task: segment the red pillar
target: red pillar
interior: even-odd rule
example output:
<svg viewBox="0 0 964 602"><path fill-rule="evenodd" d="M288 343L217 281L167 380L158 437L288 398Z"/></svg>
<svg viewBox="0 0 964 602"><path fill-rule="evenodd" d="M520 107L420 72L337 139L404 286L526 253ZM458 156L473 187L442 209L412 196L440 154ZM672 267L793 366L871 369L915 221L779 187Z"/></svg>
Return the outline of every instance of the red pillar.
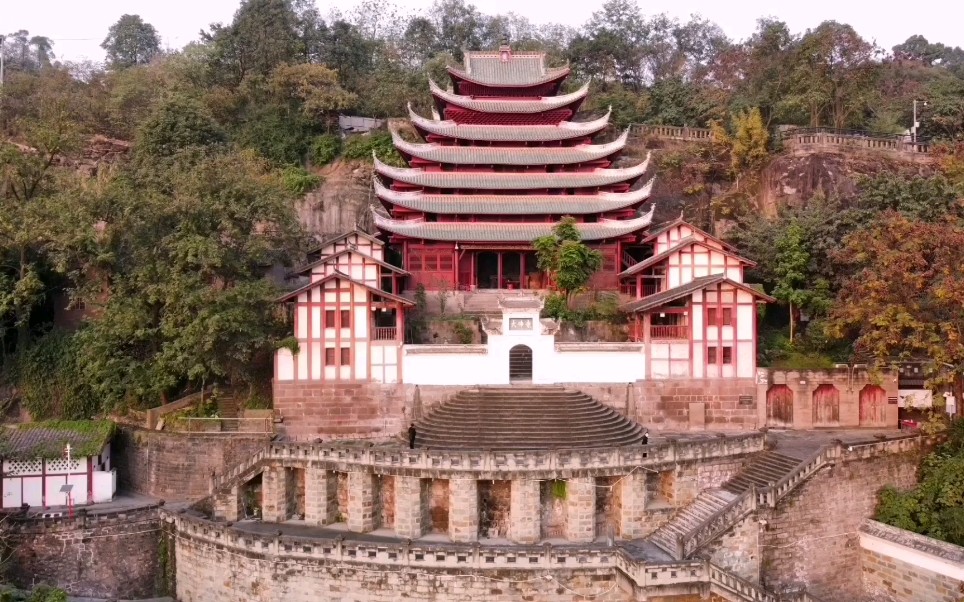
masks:
<svg viewBox="0 0 964 602"><path fill-rule="evenodd" d="M396 341L403 343L404 341L404 331L405 327L404 310L403 306L400 302L396 302Z"/></svg>

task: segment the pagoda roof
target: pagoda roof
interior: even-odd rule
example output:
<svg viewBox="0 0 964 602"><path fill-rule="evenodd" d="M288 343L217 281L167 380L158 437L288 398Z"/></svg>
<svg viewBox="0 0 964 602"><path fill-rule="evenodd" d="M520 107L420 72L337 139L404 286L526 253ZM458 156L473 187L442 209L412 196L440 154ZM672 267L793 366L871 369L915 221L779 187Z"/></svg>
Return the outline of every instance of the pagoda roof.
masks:
<svg viewBox="0 0 964 602"><path fill-rule="evenodd" d="M415 211L440 214L530 215L553 214L569 215L599 213L620 210L643 202L650 196L655 178L651 179L639 189L627 192L603 192L595 194L571 195L460 195L425 193L421 191L396 191L386 187L376 176L374 183L375 192L378 197L388 203Z"/></svg>
<svg viewBox="0 0 964 602"><path fill-rule="evenodd" d="M484 141L517 142L550 142L590 136L596 134L608 125L611 109L603 116L594 120L583 122L564 121L556 125L492 125L460 124L451 120L434 120L425 118L415 113L410 104L408 108L411 121L418 129L434 134L458 139Z"/></svg>
<svg viewBox="0 0 964 602"><path fill-rule="evenodd" d="M543 165L574 164L602 159L622 150L627 143L629 130L624 131L622 135L612 142L601 144L583 144L566 147L503 147L481 146L457 146L432 143L413 143L402 138L396 127L390 126L394 145L400 152L429 161L445 164L521 165Z"/></svg>
<svg viewBox="0 0 964 602"><path fill-rule="evenodd" d="M444 241L487 242L530 242L537 238L552 234L555 222L534 222L530 223L518 222L503 223L495 222L428 222L421 219L399 220L383 216L373 211L375 226L390 233L417 239ZM582 223L575 224L583 240L590 241L621 237L638 231L652 224L653 207L647 213L632 219L622 220L600 219L596 222Z"/></svg>
<svg viewBox="0 0 964 602"><path fill-rule="evenodd" d="M482 85L504 87L525 87L553 81L564 77L570 73L569 67L549 68L545 67L545 52L513 52L506 46L497 51L474 51L465 53L462 69L451 66L447 67L449 73L454 77ZM502 61L502 50L509 52L508 60Z"/></svg>
<svg viewBox="0 0 964 602"><path fill-rule="evenodd" d="M374 157L374 166L377 173L388 178L413 185L430 188L447 189L526 190L608 186L640 177L646 172L650 158L649 154L644 161L636 166L624 168L601 168L583 172L490 172L428 171L417 168L401 168L388 165Z"/></svg>
<svg viewBox="0 0 964 602"><path fill-rule="evenodd" d="M589 83L585 84L578 90L572 93L555 96L532 98L518 98L514 99L464 96L443 89L430 79L430 92L437 98L447 103L467 109L488 113L503 113L526 114L536 113L561 108L583 100L588 95Z"/></svg>

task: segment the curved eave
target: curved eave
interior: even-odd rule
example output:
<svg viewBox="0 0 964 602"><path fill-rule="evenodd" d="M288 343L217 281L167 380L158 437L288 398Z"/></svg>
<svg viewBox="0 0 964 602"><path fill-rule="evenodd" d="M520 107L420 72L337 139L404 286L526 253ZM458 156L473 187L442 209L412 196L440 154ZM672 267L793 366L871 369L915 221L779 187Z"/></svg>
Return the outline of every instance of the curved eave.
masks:
<svg viewBox="0 0 964 602"><path fill-rule="evenodd" d="M571 71L569 67L547 69L546 73L543 77L524 82L514 83L509 83L497 80L491 80L472 75L460 69L451 66L447 66L447 71L451 77L464 81L480 85L497 88L521 88L530 87L552 82L563 79L569 75Z"/></svg>
<svg viewBox="0 0 964 602"><path fill-rule="evenodd" d="M409 116L414 126L424 133L429 133L464 140L513 142L541 142L558 141L595 135L608 125L611 109L602 117L586 122L563 122L558 125L533 125L529 126L511 125L462 125L450 120L443 121L428 119L416 114L409 103Z"/></svg>
<svg viewBox="0 0 964 602"><path fill-rule="evenodd" d="M376 173L388 178L416 186L441 189L528 190L574 188L608 186L637 179L646 172L650 159L648 154L646 160L634 167L609 169L598 169L588 172L462 172L428 171L416 168L401 168L388 165L373 157Z"/></svg>
<svg viewBox="0 0 964 602"><path fill-rule="evenodd" d="M387 187L376 177L373 182L376 196L386 204L420 212L446 215L457 214L500 215L574 215L602 213L621 210L641 204L650 197L655 178L650 179L644 186L637 190L621 193L608 192L591 195L460 195L426 194L418 191L410 192L395 191Z"/></svg>
<svg viewBox="0 0 964 602"><path fill-rule="evenodd" d="M466 242L505 242L528 243L539 237L550 234L556 224L552 222L524 222L510 223L488 222L427 222L421 219L413 220L397 220L383 216L373 210L374 225L383 231L413 239ZM651 225L655 206L651 208L647 213L632 219L624 220L611 220L601 219L597 222L583 223L576 224L583 241L595 241L619 238L633 234Z"/></svg>
<svg viewBox="0 0 964 602"><path fill-rule="evenodd" d="M604 144L585 144L567 147L472 147L443 145L434 143L413 143L402 138L395 125L389 125L394 145L398 151L409 156L443 164L470 165L550 165L575 164L603 159L622 151L627 142L629 130L624 131L622 135L614 141Z"/></svg>
<svg viewBox="0 0 964 602"><path fill-rule="evenodd" d="M561 108L580 103L587 96L589 88L588 82L575 92L557 96L542 97L538 99L503 99L477 98L459 95L443 89L430 79L430 91L437 100L463 108L484 113L532 114Z"/></svg>

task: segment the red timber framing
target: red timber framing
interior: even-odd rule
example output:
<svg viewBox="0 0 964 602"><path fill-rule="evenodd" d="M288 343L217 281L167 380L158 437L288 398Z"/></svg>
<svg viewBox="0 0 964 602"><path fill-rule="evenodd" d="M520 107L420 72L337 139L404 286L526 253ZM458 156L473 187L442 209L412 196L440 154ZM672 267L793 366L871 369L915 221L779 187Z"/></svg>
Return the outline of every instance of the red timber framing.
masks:
<svg viewBox="0 0 964 602"><path fill-rule="evenodd" d="M381 290L336 271L278 299L293 304L295 335L299 343L299 352L294 356L289 379L285 371L279 369L280 355L276 356L275 377L281 380L323 382L354 382L371 380L379 370L384 371L383 363L373 364L373 347L380 345L400 347L404 340L404 309L413 305L411 301ZM391 324L380 323L379 313L390 318ZM401 365L396 361L397 377L401 378Z"/></svg>

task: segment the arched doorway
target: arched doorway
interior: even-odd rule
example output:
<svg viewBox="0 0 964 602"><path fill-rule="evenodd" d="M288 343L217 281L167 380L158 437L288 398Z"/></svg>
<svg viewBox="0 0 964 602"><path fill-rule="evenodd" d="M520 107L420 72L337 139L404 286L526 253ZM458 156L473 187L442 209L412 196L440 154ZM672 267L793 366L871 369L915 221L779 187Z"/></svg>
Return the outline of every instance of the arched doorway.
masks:
<svg viewBox="0 0 964 602"><path fill-rule="evenodd" d="M813 426L835 426L839 425L839 391L834 385L828 384L821 384L814 391L812 397L813 415Z"/></svg>
<svg viewBox="0 0 964 602"><path fill-rule="evenodd" d="M885 415L886 393L882 388L876 385L865 385L859 393L859 422L860 426L877 426L884 425L886 419Z"/></svg>
<svg viewBox="0 0 964 602"><path fill-rule="evenodd" d="M532 381L532 351L530 347L520 344L511 348L509 354L509 370L510 382L523 381Z"/></svg>
<svg viewBox="0 0 964 602"><path fill-rule="evenodd" d="M792 427L793 423L793 391L786 385L780 384L772 386L768 389L766 399L766 425L772 427Z"/></svg>

